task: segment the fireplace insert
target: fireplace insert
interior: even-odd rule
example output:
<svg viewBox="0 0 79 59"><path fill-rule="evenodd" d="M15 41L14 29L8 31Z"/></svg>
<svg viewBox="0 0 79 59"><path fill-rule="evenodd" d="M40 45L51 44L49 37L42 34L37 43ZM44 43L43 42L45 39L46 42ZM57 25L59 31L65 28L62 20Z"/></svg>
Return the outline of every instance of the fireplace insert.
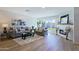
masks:
<svg viewBox="0 0 79 59"><path fill-rule="evenodd" d="M65 33L64 30L60 29L59 32L61 34L66 35L66 31Z"/></svg>

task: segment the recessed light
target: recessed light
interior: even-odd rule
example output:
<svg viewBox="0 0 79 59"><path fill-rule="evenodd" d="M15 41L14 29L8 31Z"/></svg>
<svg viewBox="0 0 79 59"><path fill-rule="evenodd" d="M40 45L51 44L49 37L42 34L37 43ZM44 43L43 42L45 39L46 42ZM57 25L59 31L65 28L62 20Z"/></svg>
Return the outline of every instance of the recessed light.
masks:
<svg viewBox="0 0 79 59"><path fill-rule="evenodd" d="M31 11L27 9L24 11L28 12Z"/></svg>

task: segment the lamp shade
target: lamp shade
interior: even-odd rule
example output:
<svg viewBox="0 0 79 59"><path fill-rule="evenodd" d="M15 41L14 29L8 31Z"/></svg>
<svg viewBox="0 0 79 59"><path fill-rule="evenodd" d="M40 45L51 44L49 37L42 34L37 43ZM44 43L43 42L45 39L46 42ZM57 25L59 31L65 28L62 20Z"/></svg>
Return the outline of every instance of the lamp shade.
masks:
<svg viewBox="0 0 79 59"><path fill-rule="evenodd" d="M8 27L8 24L2 24L2 27Z"/></svg>

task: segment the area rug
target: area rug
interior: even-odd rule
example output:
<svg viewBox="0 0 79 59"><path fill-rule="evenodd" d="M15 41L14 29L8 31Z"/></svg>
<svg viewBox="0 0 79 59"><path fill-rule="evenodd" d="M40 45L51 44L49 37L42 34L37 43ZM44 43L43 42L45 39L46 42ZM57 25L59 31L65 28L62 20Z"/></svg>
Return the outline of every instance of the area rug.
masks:
<svg viewBox="0 0 79 59"><path fill-rule="evenodd" d="M16 43L20 45L24 45L32 42L36 40L43 39L43 36L34 35L36 36L32 37L27 37L24 41L21 37L19 38L13 39Z"/></svg>

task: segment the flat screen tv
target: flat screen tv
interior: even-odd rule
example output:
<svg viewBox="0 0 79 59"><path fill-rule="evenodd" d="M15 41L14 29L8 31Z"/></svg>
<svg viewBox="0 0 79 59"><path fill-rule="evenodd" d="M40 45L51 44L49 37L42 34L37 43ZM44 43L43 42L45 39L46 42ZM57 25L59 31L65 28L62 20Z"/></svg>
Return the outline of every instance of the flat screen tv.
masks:
<svg viewBox="0 0 79 59"><path fill-rule="evenodd" d="M69 24L69 14L67 14L65 15L60 17L60 24Z"/></svg>

